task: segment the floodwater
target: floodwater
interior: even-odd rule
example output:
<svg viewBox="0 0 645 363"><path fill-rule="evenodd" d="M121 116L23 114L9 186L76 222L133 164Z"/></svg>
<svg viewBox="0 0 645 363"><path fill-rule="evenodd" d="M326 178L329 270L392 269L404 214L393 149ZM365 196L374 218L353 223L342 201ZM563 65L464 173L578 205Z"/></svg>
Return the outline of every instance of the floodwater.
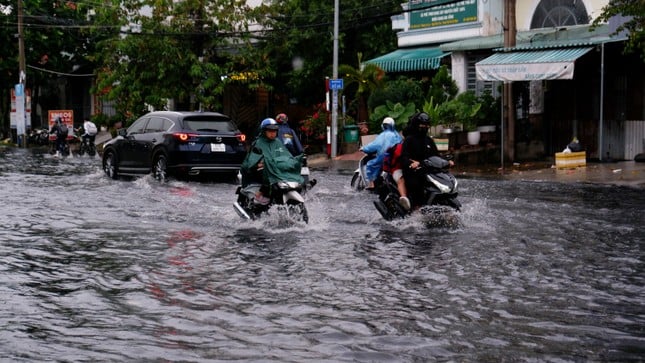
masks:
<svg viewBox="0 0 645 363"><path fill-rule="evenodd" d="M308 195L309 225L288 225L275 216L252 222L241 220L232 208L235 186L232 182L173 181L161 185L149 177L114 181L101 174L99 158L69 158L60 160L34 150L0 149L0 221L0 361L25 362L60 361L175 361L188 362L243 361L282 362L339 361L366 362L485 361L575 362L586 361L642 361L645 354L645 315L644 218L645 194L639 189L584 185L461 179L462 210L459 226L431 228L419 218L385 223L371 205L371 196L350 190L351 171L312 170L319 183Z"/></svg>

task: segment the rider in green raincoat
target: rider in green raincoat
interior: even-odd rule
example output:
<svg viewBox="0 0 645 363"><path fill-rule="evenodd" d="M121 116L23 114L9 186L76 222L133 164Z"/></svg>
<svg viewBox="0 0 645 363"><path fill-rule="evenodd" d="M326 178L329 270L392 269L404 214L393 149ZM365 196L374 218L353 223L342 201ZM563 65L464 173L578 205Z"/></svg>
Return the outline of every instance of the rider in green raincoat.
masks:
<svg viewBox="0 0 645 363"><path fill-rule="evenodd" d="M242 188L254 183L263 185L260 191L260 196L269 197L270 186L280 181L290 181L303 183L303 178L301 175L302 155L294 157L284 145L277 137L279 125L275 120L271 118L264 119L260 126L260 135L253 143L250 150L241 166L242 184Z"/></svg>

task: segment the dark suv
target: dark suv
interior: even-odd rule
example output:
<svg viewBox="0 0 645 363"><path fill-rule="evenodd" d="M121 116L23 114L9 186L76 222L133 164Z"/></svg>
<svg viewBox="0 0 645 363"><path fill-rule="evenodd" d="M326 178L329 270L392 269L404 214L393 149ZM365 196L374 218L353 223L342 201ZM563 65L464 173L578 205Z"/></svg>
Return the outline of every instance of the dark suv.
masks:
<svg viewBox="0 0 645 363"><path fill-rule="evenodd" d="M118 136L104 145L102 163L103 169L107 176L116 179L121 175L131 176L152 173L157 180L164 180L169 176L187 176L208 173L225 173L236 174L246 154L245 135L241 133L235 123L228 116L214 112L194 112L160 111L146 114L135 121L128 129L118 129Z"/></svg>

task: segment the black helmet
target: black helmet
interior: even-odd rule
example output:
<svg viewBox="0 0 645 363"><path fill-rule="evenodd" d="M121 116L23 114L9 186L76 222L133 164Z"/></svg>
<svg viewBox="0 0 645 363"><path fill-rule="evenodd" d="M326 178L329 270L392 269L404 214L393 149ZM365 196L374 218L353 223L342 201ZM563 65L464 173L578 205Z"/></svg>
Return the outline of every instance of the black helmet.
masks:
<svg viewBox="0 0 645 363"><path fill-rule="evenodd" d="M424 112L420 112L413 115L409 118L409 126L412 128L418 128L419 125L424 125L429 126L430 124L430 120L428 114Z"/></svg>

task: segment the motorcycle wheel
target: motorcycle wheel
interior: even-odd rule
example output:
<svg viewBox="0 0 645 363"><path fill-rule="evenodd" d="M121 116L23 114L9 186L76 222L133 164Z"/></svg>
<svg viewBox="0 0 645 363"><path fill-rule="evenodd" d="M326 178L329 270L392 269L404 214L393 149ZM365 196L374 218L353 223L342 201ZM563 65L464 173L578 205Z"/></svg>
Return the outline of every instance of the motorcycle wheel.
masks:
<svg viewBox="0 0 645 363"><path fill-rule="evenodd" d="M84 143L81 143L78 150L78 154L79 156L83 156L84 155L86 150L85 149L86 147Z"/></svg>
<svg viewBox="0 0 645 363"><path fill-rule="evenodd" d="M94 145L90 145L88 148L87 152L89 156L95 156L96 154L96 149Z"/></svg>
<svg viewBox="0 0 645 363"><path fill-rule="evenodd" d="M306 208L304 204L300 203L301 204L290 205L288 208L289 217L292 219L302 221L306 223L308 223L308 213Z"/></svg>
<svg viewBox="0 0 645 363"><path fill-rule="evenodd" d="M392 216L387 207L381 200L377 200L373 202L376 208L385 220L390 221L392 220Z"/></svg>
<svg viewBox="0 0 645 363"><path fill-rule="evenodd" d="M350 185L354 188L359 191L361 191L366 188L365 187L365 182L361 176L359 172L355 172L352 178Z"/></svg>

